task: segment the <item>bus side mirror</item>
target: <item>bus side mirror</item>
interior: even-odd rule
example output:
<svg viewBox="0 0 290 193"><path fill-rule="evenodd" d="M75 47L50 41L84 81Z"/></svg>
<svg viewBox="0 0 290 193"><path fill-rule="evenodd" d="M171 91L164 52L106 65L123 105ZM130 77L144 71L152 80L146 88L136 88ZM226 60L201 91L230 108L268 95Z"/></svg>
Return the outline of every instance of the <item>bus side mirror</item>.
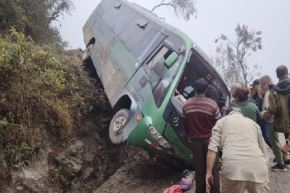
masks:
<svg viewBox="0 0 290 193"><path fill-rule="evenodd" d="M172 52L167 58L164 63L165 65L168 69L170 68L174 65L178 58L178 54L176 52Z"/></svg>

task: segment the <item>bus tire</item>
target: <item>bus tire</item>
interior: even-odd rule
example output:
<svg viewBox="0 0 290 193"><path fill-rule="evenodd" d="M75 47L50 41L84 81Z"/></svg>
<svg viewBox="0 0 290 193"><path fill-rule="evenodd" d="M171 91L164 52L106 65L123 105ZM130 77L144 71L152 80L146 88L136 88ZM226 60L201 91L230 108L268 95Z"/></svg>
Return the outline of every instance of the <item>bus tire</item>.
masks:
<svg viewBox="0 0 290 193"><path fill-rule="evenodd" d="M120 144L122 143L124 139L123 134L123 130L125 126L128 122L129 118L129 110L127 109L119 109L121 110L117 111L111 120L109 128L109 137L112 143L115 144Z"/></svg>

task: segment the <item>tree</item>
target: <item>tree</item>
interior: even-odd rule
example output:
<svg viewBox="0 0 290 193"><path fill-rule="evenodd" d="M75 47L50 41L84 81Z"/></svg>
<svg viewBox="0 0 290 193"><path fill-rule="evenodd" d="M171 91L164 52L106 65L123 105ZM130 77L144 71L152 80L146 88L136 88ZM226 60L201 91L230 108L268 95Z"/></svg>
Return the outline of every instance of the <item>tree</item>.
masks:
<svg viewBox="0 0 290 193"><path fill-rule="evenodd" d="M256 52L262 49L262 37L261 39L262 32L253 30L249 31L247 25L242 25L242 27L239 23L235 29L235 34L236 36L234 40L232 40L223 34L215 40L215 43L219 43L216 49L217 54L214 62L217 69L223 77L228 86L229 85L235 82L238 83L242 83L246 85L251 81L252 81L255 76L259 75L259 70L260 66L258 64L250 65L248 60L252 53Z"/></svg>
<svg viewBox="0 0 290 193"><path fill-rule="evenodd" d="M0 28L1 32L7 33L12 27L16 27L17 31L22 32L26 35L31 37L34 40L39 43L46 43L55 41L58 42L60 41L60 37L57 29L51 26L52 22L56 21L62 15L69 12L73 6L72 2L69 0L0 0Z"/></svg>
<svg viewBox="0 0 290 193"><path fill-rule="evenodd" d="M159 4L153 7L151 11L153 12L154 11L158 8L161 7L171 7L174 11L174 13L178 16L181 14L183 18L187 21L191 18L191 16L195 15L196 16L197 11L195 7L195 1L193 0L162 0Z"/></svg>

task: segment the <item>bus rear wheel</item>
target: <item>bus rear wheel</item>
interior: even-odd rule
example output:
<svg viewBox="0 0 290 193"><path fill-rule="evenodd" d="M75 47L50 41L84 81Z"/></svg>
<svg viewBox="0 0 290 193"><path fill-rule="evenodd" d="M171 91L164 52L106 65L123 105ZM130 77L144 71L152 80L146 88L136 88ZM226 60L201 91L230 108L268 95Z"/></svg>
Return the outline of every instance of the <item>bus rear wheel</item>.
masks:
<svg viewBox="0 0 290 193"><path fill-rule="evenodd" d="M124 139L123 134L123 130L129 119L129 110L127 109L120 109L122 110L117 111L111 120L109 130L109 135L110 139L113 144L118 144L122 143Z"/></svg>

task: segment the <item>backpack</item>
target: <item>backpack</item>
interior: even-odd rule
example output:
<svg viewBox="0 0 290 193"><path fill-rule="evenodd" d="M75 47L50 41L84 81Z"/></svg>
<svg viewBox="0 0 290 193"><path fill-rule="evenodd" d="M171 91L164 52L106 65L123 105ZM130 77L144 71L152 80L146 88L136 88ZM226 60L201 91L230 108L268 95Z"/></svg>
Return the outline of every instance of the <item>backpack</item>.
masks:
<svg viewBox="0 0 290 193"><path fill-rule="evenodd" d="M274 113L274 124L273 122L274 127L274 131L284 133L289 133L289 108L289 94L282 94L278 93L275 89L271 89L270 91L269 98L269 110L273 115Z"/></svg>

